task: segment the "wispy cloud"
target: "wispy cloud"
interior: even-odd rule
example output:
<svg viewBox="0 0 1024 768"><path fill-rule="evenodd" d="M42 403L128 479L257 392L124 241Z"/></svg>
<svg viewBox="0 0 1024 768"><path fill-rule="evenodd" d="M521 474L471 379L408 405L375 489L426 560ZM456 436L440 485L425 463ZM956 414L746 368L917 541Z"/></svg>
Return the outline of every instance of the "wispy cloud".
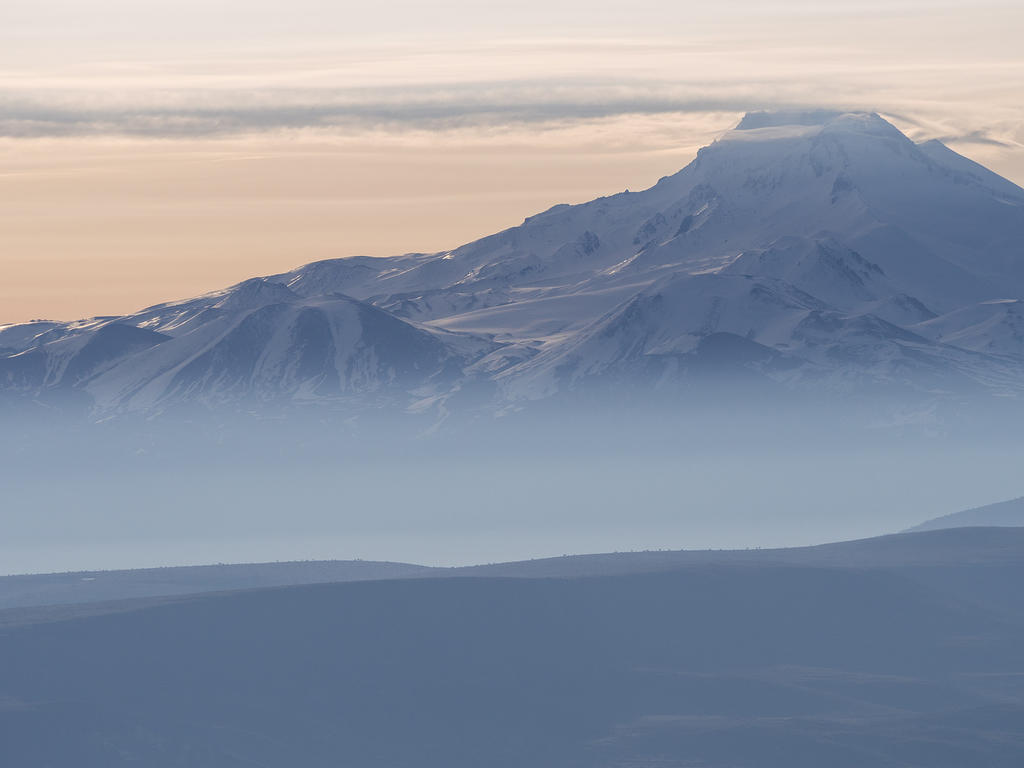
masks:
<svg viewBox="0 0 1024 768"><path fill-rule="evenodd" d="M123 0L99 0L95 7L68 0L11 0L0 13L0 136L10 138L125 136L143 138L196 138L291 132L344 135L366 132L538 130L554 125L600 121L631 115L648 116L810 107L871 109L908 115L923 135L1011 143L1024 127L1024 58L1013 30L1024 17L1015 3L987 1L984 14L950 0L899 0L893 3L787 2L767 6L751 0L666 5L658 0L630 3L528 1L523 8L455 0L439 10L414 0L382 0L356 12L322 0L296 0L283 15L278 0L254 0L241 19L227 0L159 0L141 5ZM938 44L955 34L958 45Z"/></svg>
<svg viewBox="0 0 1024 768"><path fill-rule="evenodd" d="M252 93L227 91L171 92L158 97L150 92L139 105L121 104L59 92L27 95L0 92L0 136L16 138L92 136L173 137L195 138L281 131L317 130L343 133L371 130L441 130L536 125L634 115L727 111L803 105L760 98L751 93L696 96L664 84L634 83L614 85L580 82L559 84L523 83L473 83L441 88L277 91Z"/></svg>
<svg viewBox="0 0 1024 768"><path fill-rule="evenodd" d="M940 141L945 143L968 144L974 144L991 146L1009 149L1019 146L1014 142L999 139L987 134L984 130L978 129L967 133L946 135L935 137Z"/></svg>
<svg viewBox="0 0 1024 768"><path fill-rule="evenodd" d="M1017 95L1024 89L1024 57L1008 59L883 56L850 40L826 47L821 42L711 37L684 40L623 38L527 39L464 43L460 47L367 47L331 53L166 60L108 61L61 69L0 69L0 136L10 138L123 136L146 138L194 138L305 131L341 135L370 131L422 131L536 129L559 123L592 121L631 115L661 115L815 107L877 110L900 115L928 137L959 137L963 141L1014 142L1024 126L1024 107Z"/></svg>
<svg viewBox="0 0 1024 768"><path fill-rule="evenodd" d="M858 83L838 81L830 90L819 83L766 77L760 80L723 79L710 85L633 79L617 81L586 79L499 81L371 88L231 89L193 89L133 90L110 93L57 89L0 91L0 137L11 139L95 137L123 137L165 139L212 138L274 133L350 136L368 133L535 131L628 116L656 116L740 113L753 110L827 107L881 111L893 115L918 138L935 138L956 143L1018 148L1024 135L1024 107L1009 102L982 110L968 110L969 101L963 101L959 116L950 102L938 104L901 89L871 90Z"/></svg>

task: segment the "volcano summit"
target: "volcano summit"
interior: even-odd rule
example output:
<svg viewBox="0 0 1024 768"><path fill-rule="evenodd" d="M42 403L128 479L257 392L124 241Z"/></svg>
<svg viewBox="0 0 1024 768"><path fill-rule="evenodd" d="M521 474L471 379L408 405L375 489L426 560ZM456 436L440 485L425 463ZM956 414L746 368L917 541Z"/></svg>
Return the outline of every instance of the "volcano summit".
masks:
<svg viewBox="0 0 1024 768"><path fill-rule="evenodd" d="M125 316L0 326L0 392L19 401L69 399L94 413L157 412L182 404L204 405L329 403L356 411L371 402L419 411L450 410L462 402L499 410L581 391L682 391L708 371L788 392L849 392L872 388L940 398L971 393L1015 399L1024 389L1024 190L935 141L915 143L877 114L814 111L803 113L750 113L685 167L641 193L628 191L579 205L557 205L520 225L447 252L379 258L355 257L316 262L286 273L247 280L228 289Z"/></svg>

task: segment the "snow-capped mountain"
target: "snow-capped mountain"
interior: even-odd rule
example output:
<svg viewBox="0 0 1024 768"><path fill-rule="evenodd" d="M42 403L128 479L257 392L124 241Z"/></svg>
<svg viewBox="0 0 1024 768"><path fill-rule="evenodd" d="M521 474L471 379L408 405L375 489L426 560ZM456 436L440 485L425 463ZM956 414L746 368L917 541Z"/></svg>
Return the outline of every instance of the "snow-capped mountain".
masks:
<svg viewBox="0 0 1024 768"><path fill-rule="evenodd" d="M36 323L0 328L0 388L31 396L68 390L86 394L98 410L151 409L182 402L347 400L386 393L406 404L441 401L472 383L485 382L495 405L533 400L618 378L671 388L708 364L787 387L828 387L870 382L938 393L978 387L1005 395L1024 390L1024 190L934 141L916 144L876 113L751 113L683 169L641 192L628 191L580 205L559 205L499 233L444 253L326 260L183 302L160 305L131 316L66 323Z"/></svg>
<svg viewBox="0 0 1024 768"><path fill-rule="evenodd" d="M337 293L303 298L282 284L255 278L223 292L187 302L151 308L137 315L49 329L31 339L19 339L24 350L0 359L0 378L8 391L63 393L71 389L86 393L102 409L142 410L184 402L223 403L250 401L273 402L363 398L367 396L396 397L407 402L412 393L426 396L449 390L468 363L494 347L489 341L413 325L369 304ZM15 326L1 332L13 343Z"/></svg>

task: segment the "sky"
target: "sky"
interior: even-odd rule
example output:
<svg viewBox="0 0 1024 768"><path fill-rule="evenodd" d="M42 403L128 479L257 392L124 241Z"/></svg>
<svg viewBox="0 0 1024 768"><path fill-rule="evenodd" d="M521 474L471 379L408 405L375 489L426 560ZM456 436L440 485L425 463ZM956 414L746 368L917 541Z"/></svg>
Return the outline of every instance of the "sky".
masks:
<svg viewBox="0 0 1024 768"><path fill-rule="evenodd" d="M316 0L5 0L0 6L0 323L124 313L325 258L447 249L508 226L558 202L580 202L627 188L640 189L679 169L747 110L817 106L879 111L916 139L935 138L1024 185L1024 3L1015 2L693 2L572 0L500 2L381 0L371 4Z"/></svg>

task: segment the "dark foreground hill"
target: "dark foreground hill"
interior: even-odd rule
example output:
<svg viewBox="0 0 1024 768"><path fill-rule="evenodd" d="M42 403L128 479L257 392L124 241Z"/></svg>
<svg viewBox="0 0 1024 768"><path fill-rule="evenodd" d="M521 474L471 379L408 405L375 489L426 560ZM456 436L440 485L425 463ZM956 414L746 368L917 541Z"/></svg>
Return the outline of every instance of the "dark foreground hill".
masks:
<svg viewBox="0 0 1024 768"><path fill-rule="evenodd" d="M259 589L171 599L0 613L0 764L23 767L416 766L620 766L757 768L1018 766L1024 763L1024 607L1018 595L1024 546L1014 530L972 529L840 544L830 566L826 549L804 563L755 561L751 556L676 563L660 571L569 578L433 577Z"/></svg>

